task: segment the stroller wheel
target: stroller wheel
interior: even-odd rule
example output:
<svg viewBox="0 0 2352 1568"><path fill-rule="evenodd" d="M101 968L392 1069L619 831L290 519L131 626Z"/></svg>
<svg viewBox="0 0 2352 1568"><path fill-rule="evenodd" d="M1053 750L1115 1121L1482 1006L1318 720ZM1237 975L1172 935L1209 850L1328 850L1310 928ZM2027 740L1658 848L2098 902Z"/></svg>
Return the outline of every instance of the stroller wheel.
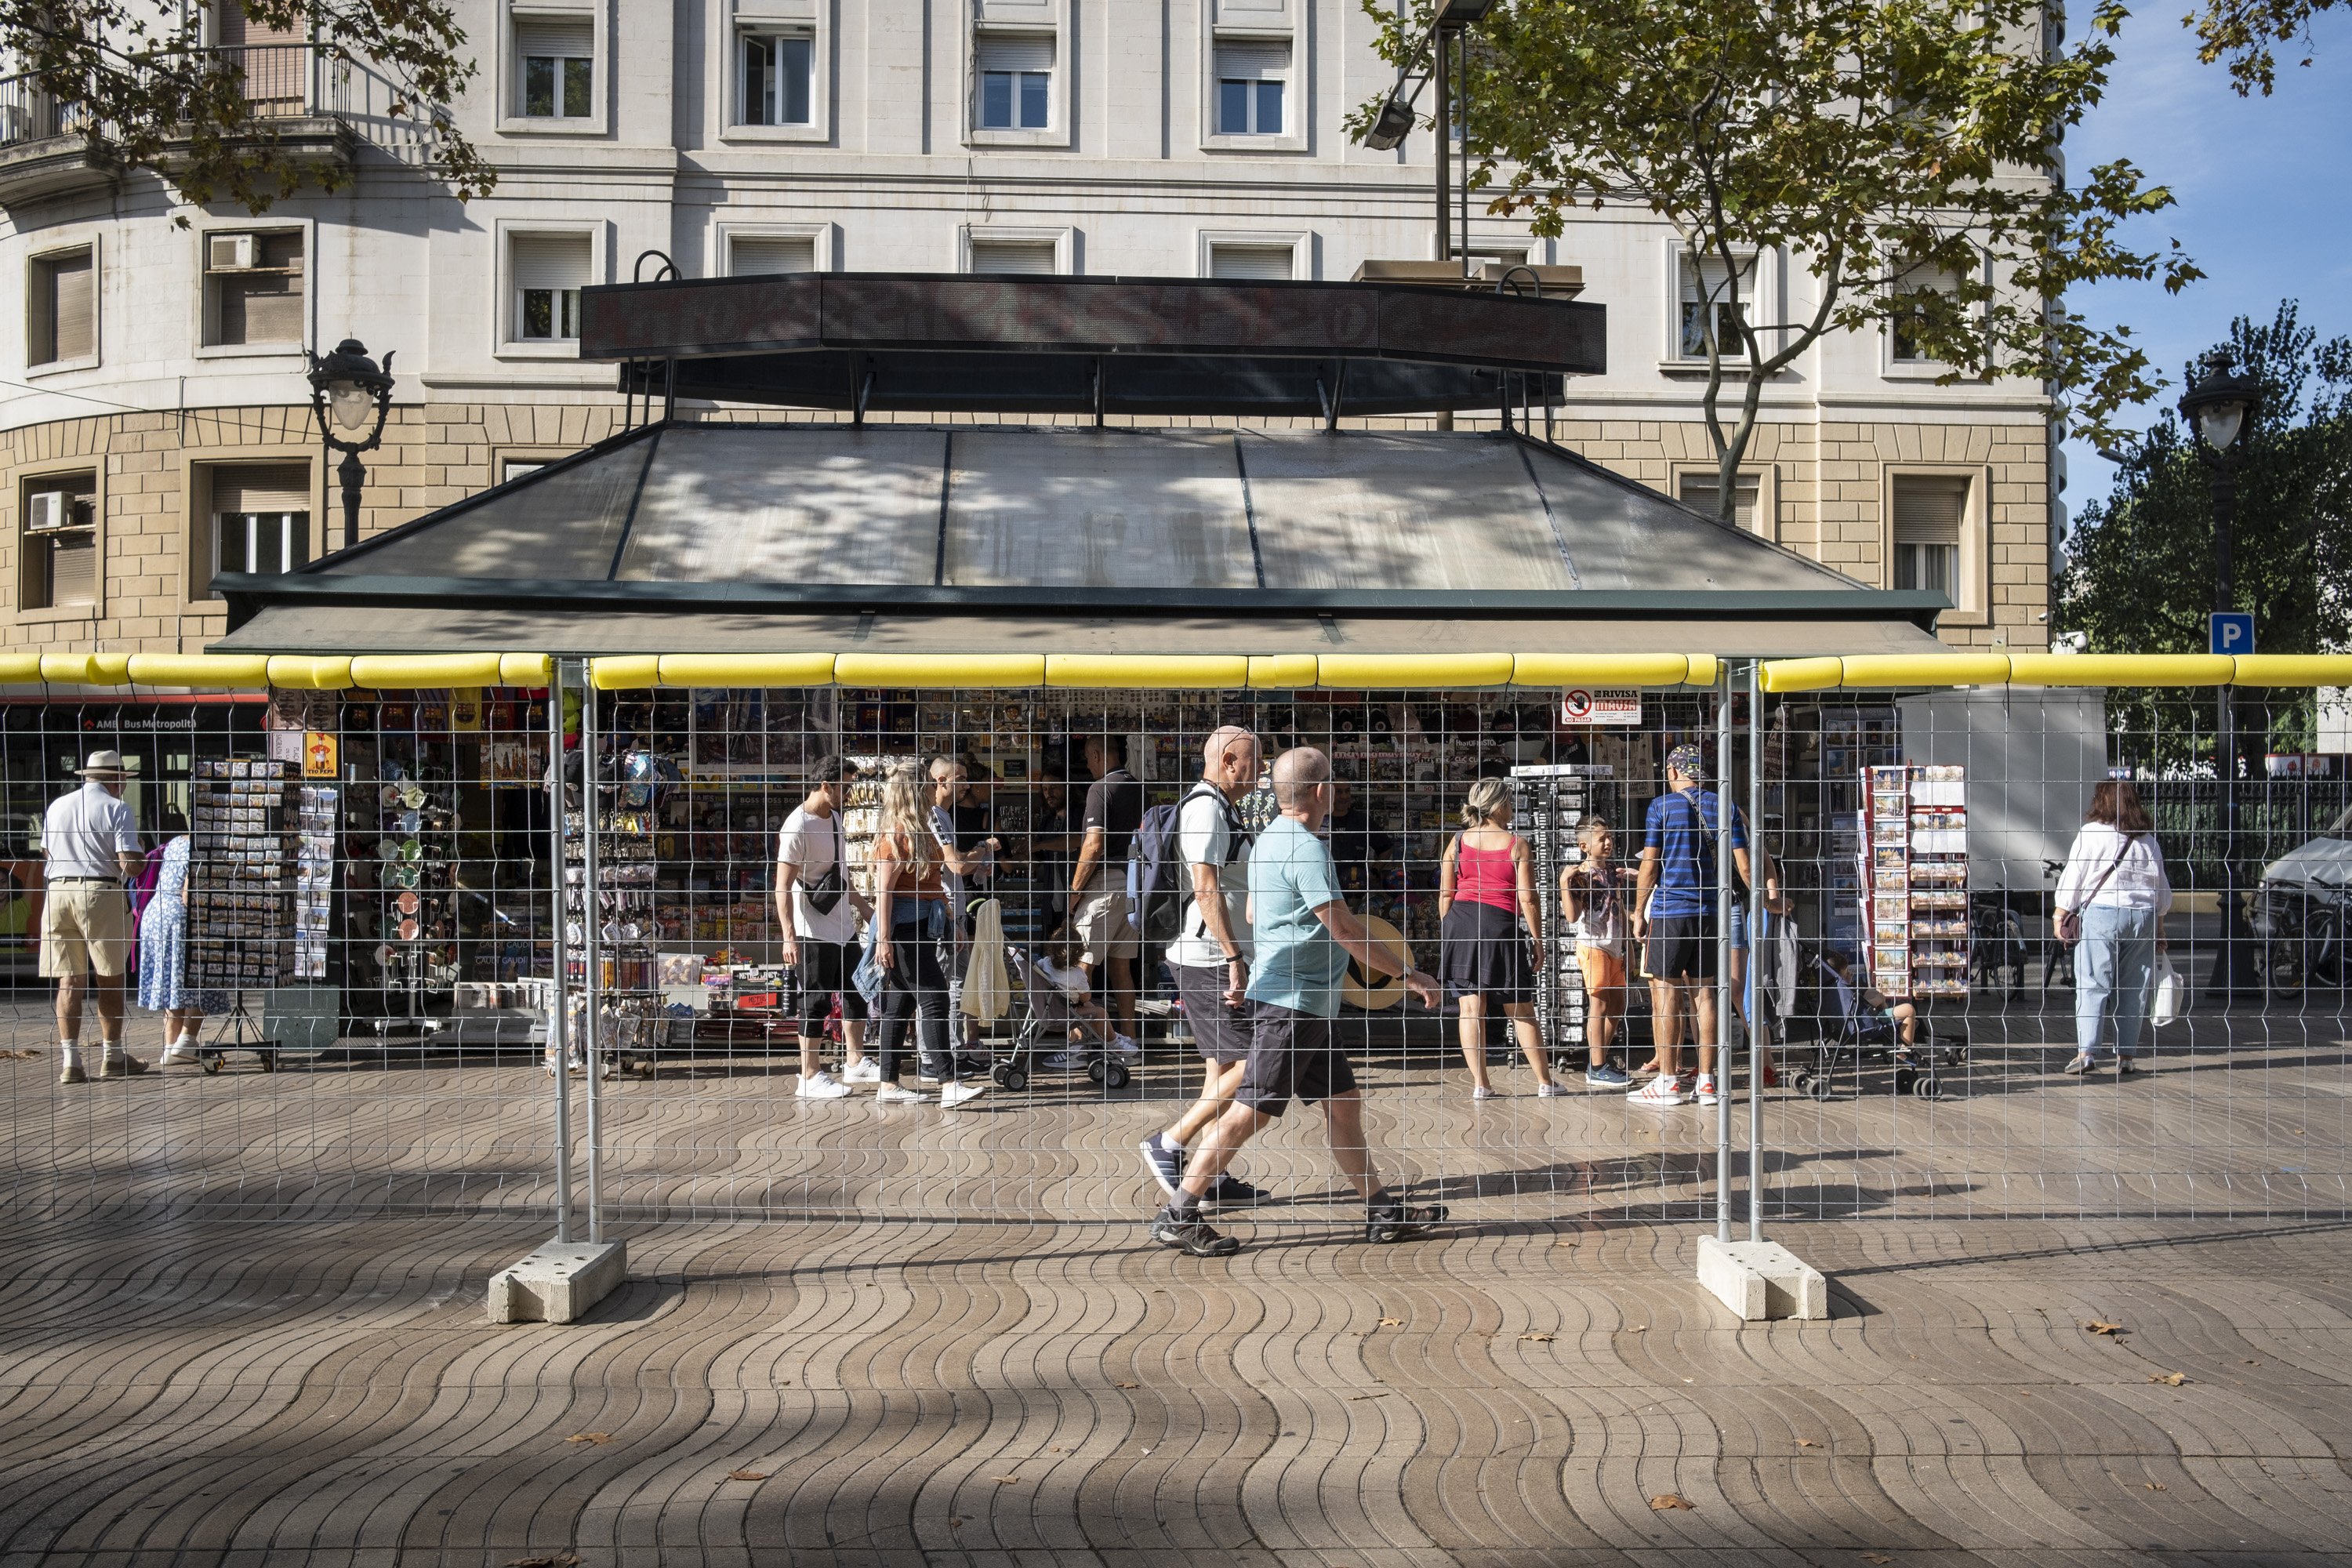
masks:
<svg viewBox="0 0 2352 1568"><path fill-rule="evenodd" d="M1017 1092L1026 1089L1029 1081L1029 1074L1025 1068L1016 1064L1007 1066L1003 1070L1002 1086L1008 1090Z"/></svg>
<svg viewBox="0 0 2352 1568"><path fill-rule="evenodd" d="M220 1073L225 1064L224 1058L218 1052L205 1052L199 1057L199 1064L203 1071L208 1076L215 1076Z"/></svg>
<svg viewBox="0 0 2352 1568"><path fill-rule="evenodd" d="M1933 1100L1940 1094L1940 1083L1938 1078L1931 1072L1922 1072L1914 1078L1910 1091L1916 1098L1923 1100Z"/></svg>
<svg viewBox="0 0 2352 1568"><path fill-rule="evenodd" d="M1096 1058L1087 1065L1087 1073L1089 1079L1098 1084L1107 1081L1108 1065L1102 1058Z"/></svg>
<svg viewBox="0 0 2352 1568"><path fill-rule="evenodd" d="M257 1064L262 1073L273 1073L277 1066L274 1051L256 1052Z"/></svg>
<svg viewBox="0 0 2352 1568"><path fill-rule="evenodd" d="M1811 1074L1809 1081L1803 1086L1806 1092L1817 1101L1827 1101L1833 1097L1833 1087L1831 1078L1825 1073Z"/></svg>
<svg viewBox="0 0 2352 1568"><path fill-rule="evenodd" d="M1100 1080L1107 1090L1117 1090L1126 1088L1130 1080L1129 1070L1124 1063L1116 1061L1105 1063Z"/></svg>
<svg viewBox="0 0 2352 1568"><path fill-rule="evenodd" d="M1897 1095L1912 1093L1920 1075L1907 1066L1897 1068L1894 1075L1894 1089Z"/></svg>

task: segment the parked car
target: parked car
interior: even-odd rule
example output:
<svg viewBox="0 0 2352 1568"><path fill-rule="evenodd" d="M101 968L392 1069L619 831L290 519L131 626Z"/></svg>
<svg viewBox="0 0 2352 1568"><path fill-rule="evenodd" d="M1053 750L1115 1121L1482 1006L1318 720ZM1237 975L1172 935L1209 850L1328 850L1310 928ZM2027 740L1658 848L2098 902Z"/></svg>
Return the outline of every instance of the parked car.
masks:
<svg viewBox="0 0 2352 1568"><path fill-rule="evenodd" d="M2352 974L2347 939L2352 939L2352 809L2348 809L2322 833L2265 866L2252 913L2252 928L2263 944L2266 982L2274 992L2292 993L2314 984L2341 987Z"/></svg>

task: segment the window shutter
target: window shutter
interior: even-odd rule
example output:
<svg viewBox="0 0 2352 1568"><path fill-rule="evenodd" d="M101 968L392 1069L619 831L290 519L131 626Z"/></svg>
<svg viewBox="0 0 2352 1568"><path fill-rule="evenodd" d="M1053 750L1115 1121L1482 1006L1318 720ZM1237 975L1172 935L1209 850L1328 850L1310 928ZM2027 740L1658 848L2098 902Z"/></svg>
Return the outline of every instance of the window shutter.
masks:
<svg viewBox="0 0 2352 1568"><path fill-rule="evenodd" d="M1054 35L985 32L975 35L973 45L974 68L979 71L1013 71L1034 72L1051 71L1055 64L1055 40Z"/></svg>
<svg viewBox="0 0 2352 1568"><path fill-rule="evenodd" d="M1893 537L1897 544L1957 545L1960 539L1961 525L1970 487L1967 478L1937 476L1896 476L1892 482Z"/></svg>
<svg viewBox="0 0 2352 1568"><path fill-rule="evenodd" d="M971 241L971 272L980 275L1052 275L1056 271L1055 242L1048 240L976 240Z"/></svg>
<svg viewBox="0 0 2352 1568"><path fill-rule="evenodd" d="M256 514L274 516L290 512L308 514L311 506L310 471L306 465L284 465L219 467L212 470L213 511L216 514L233 515Z"/></svg>
<svg viewBox="0 0 2352 1568"><path fill-rule="evenodd" d="M95 354L95 275L90 250L48 259L43 263L50 276L55 360L67 361Z"/></svg>
<svg viewBox="0 0 2352 1568"><path fill-rule="evenodd" d="M1210 255L1210 276L1214 279L1243 280L1288 280L1294 278L1295 249L1288 246L1269 246L1212 244Z"/></svg>
<svg viewBox="0 0 2352 1568"><path fill-rule="evenodd" d="M98 555L95 536L89 533L52 537L49 541L49 608L92 605L96 602L98 581Z"/></svg>
<svg viewBox="0 0 2352 1568"><path fill-rule="evenodd" d="M1219 40L1214 47L1214 68L1217 79L1287 79L1291 61L1291 44L1286 40Z"/></svg>
<svg viewBox="0 0 2352 1568"><path fill-rule="evenodd" d="M1710 299L1719 305L1744 301L1747 291L1756 274L1753 264L1747 266L1735 281L1731 279L1729 271L1720 259L1685 254L1684 260L1684 299L1694 303Z"/></svg>
<svg viewBox="0 0 2352 1568"><path fill-rule="evenodd" d="M510 259L514 287L520 289L578 289L589 284L593 251L591 237L584 235L539 235L519 234L510 237Z"/></svg>
<svg viewBox="0 0 2352 1568"><path fill-rule="evenodd" d="M237 0L223 0L215 12L218 44L227 47L299 44L307 42L307 27L301 24L284 28L273 27L248 18Z"/></svg>
<svg viewBox="0 0 2352 1568"><path fill-rule="evenodd" d="M577 17L517 17L513 24L514 47L518 58L547 57L589 58L593 57L593 18L583 16Z"/></svg>
<svg viewBox="0 0 2352 1568"><path fill-rule="evenodd" d="M740 277L815 272L815 243L813 237L767 237L740 236L731 237L729 248L729 275Z"/></svg>
<svg viewBox="0 0 2352 1568"><path fill-rule="evenodd" d="M1677 480L1677 498L1686 505L1711 517L1717 516L1719 489L1715 476L1704 473L1685 473ZM1734 521L1737 527L1747 531L1755 531L1761 483L1758 475L1741 473L1735 479Z"/></svg>

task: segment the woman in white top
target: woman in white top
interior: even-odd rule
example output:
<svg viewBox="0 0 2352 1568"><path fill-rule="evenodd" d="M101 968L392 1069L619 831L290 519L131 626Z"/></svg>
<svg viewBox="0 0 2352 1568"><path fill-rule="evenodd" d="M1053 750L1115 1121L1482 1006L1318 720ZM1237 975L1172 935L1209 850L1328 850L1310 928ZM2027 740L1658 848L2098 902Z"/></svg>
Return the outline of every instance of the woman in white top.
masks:
<svg viewBox="0 0 2352 1568"><path fill-rule="evenodd" d="M2084 826L2074 843L2054 897L2063 937L2080 923L2076 971L2078 1052L2063 1070L2079 1076L2091 1073L2101 1058L2103 1028L2111 1016L2119 1075L2133 1072L2151 998L2157 958L2167 947L2161 922L2171 908L2172 893L2149 815L2129 782L2111 781L2096 785Z"/></svg>

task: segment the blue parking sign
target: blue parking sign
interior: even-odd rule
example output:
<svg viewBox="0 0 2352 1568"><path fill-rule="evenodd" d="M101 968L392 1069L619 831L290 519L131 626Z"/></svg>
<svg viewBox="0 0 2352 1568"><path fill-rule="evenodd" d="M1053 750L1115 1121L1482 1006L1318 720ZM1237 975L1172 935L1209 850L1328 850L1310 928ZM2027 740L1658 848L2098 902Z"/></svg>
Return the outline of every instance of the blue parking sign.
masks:
<svg viewBox="0 0 2352 1568"><path fill-rule="evenodd" d="M2215 612L2209 616L2210 653L2216 655L2250 655L2255 652L2255 616L2250 612Z"/></svg>

